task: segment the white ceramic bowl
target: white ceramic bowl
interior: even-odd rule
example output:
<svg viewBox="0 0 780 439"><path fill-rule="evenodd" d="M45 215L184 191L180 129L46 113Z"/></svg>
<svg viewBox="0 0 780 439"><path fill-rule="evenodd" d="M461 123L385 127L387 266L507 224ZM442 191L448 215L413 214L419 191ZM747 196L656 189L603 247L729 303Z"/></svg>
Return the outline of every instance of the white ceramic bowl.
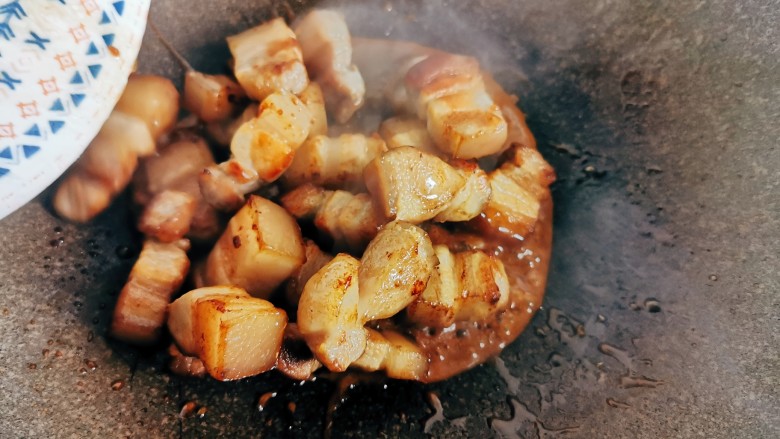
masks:
<svg viewBox="0 0 780 439"><path fill-rule="evenodd" d="M137 56L146 24L150 0L0 0L0 219L40 193L63 173L80 155L105 121L122 92Z"/></svg>

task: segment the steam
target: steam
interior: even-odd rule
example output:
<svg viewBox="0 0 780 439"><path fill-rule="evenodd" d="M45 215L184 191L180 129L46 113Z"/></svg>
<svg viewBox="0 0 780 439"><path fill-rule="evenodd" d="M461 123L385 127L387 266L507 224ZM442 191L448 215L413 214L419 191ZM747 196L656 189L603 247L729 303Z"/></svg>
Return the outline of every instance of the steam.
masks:
<svg viewBox="0 0 780 439"><path fill-rule="evenodd" d="M411 41L455 53L473 56L478 59L484 68L500 78L504 77L525 80L525 75L520 71L516 62L517 56L525 55L507 45L506 40L478 28L486 22L479 23L443 0L428 0L419 2L397 1L325 1L316 7L339 10L345 17L353 36ZM512 88L512 84L503 84Z"/></svg>

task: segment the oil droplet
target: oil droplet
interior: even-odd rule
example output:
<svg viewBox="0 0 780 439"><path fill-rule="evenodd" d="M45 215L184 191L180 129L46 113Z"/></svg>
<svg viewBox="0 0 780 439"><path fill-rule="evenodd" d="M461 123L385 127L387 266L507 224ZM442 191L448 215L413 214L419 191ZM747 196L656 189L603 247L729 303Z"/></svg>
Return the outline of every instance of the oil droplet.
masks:
<svg viewBox="0 0 780 439"><path fill-rule="evenodd" d="M328 402L328 406L326 411L325 424L323 435L325 439L330 439L332 436L333 425L334 421L333 417L338 408L343 404L347 397L347 391L355 386L359 379L357 376L351 375L347 375L339 380L335 389Z"/></svg>
<svg viewBox="0 0 780 439"><path fill-rule="evenodd" d="M258 411L262 412L263 411L270 400L272 398L277 396L277 392L266 392L259 397L257 406L258 410Z"/></svg>
<svg viewBox="0 0 780 439"><path fill-rule="evenodd" d="M115 254L121 259L128 259L132 257L132 253L131 249L127 246L118 246L115 250Z"/></svg>
<svg viewBox="0 0 780 439"><path fill-rule="evenodd" d="M118 380L114 380L111 384L111 389L115 391L119 391L123 389L125 387L125 383L123 380L119 379Z"/></svg>
<svg viewBox="0 0 780 439"><path fill-rule="evenodd" d="M55 226L53 229L56 234L62 233L63 229L61 226Z"/></svg>
<svg viewBox="0 0 780 439"><path fill-rule="evenodd" d="M503 379L507 386L508 391L512 394L516 394L516 393L520 387L520 381L518 378L511 374L503 359L500 357L495 357L493 361L497 372L502 379Z"/></svg>
<svg viewBox="0 0 780 439"><path fill-rule="evenodd" d="M203 406L197 409L196 416L201 419L205 417L206 413L208 412L208 408L204 406Z"/></svg>
<svg viewBox="0 0 780 439"><path fill-rule="evenodd" d="M715 282L713 281L718 281L719 278L718 277L716 274L712 274L710 275L709 276L709 280Z"/></svg>
<svg viewBox="0 0 780 439"><path fill-rule="evenodd" d="M576 335L576 327L583 323L566 315L560 310L556 308L549 309L547 325L552 329L560 333L562 338L570 339L571 336Z"/></svg>
<svg viewBox="0 0 780 439"><path fill-rule="evenodd" d="M657 300L653 298L648 298L644 303L646 309L651 313L657 313L661 311L660 302Z"/></svg>
<svg viewBox="0 0 780 439"><path fill-rule="evenodd" d="M97 366L97 364L94 360L86 359L85 358L84 362L90 372L96 370Z"/></svg>
<svg viewBox="0 0 780 439"><path fill-rule="evenodd" d="M627 409L631 407L629 404L622 402L616 400L612 398L607 398L606 401L607 405L614 408Z"/></svg>
<svg viewBox="0 0 780 439"><path fill-rule="evenodd" d="M549 356L548 359L548 363L553 367L560 367L566 362L565 357L560 354L556 352L552 352Z"/></svg>
<svg viewBox="0 0 780 439"><path fill-rule="evenodd" d="M629 354L625 351L621 349L606 343L602 343L598 345L598 350L602 353L611 357L615 359L629 371L632 369L631 364L631 360Z"/></svg>
<svg viewBox="0 0 780 439"><path fill-rule="evenodd" d="M63 355L63 354L60 350L56 350L54 355L56 359L57 358L61 358Z"/></svg>
<svg viewBox="0 0 780 439"><path fill-rule="evenodd" d="M435 412L425 421L424 428L424 434L430 434L433 427L436 423L445 420L443 413L443 408L440 400L437 394L433 392L428 392L426 395L429 403L432 408Z"/></svg>
<svg viewBox="0 0 780 439"><path fill-rule="evenodd" d="M575 328L577 336L579 336L581 338L585 337L586 333L585 328L583 324L579 324Z"/></svg>
<svg viewBox="0 0 780 439"><path fill-rule="evenodd" d="M496 419L491 419L490 424L491 428L502 438L515 438L519 437L518 430L524 423L531 423L534 427L538 439L549 437L551 435L559 435L578 431L579 427L575 426L558 429L551 429L546 427L543 422L522 403L514 398L509 397L509 401L512 407L511 412L511 416L508 420Z"/></svg>
<svg viewBox="0 0 780 439"><path fill-rule="evenodd" d="M621 377L620 383L621 387L626 388L632 388L641 387L650 388L654 388L665 383L663 381L645 377L643 376L634 377L630 376Z"/></svg>
<svg viewBox="0 0 780 439"><path fill-rule="evenodd" d="M87 373L87 369L83 367L81 368L79 368L78 373L82 375L86 375Z"/></svg>
<svg viewBox="0 0 780 439"><path fill-rule="evenodd" d="M587 165L583 170L583 174L584 173L589 176L593 177L598 178L604 177L606 175L606 171L600 170L598 170L595 166L591 165Z"/></svg>
<svg viewBox="0 0 780 439"><path fill-rule="evenodd" d="M392 12L393 10L393 6L392 2L388 1L386 2L385 2L383 7L384 11L388 12Z"/></svg>
<svg viewBox="0 0 780 439"><path fill-rule="evenodd" d="M186 402L185 402L180 410L179 415L178 415L181 419L189 417L196 410L197 406L197 404L193 401L188 401Z"/></svg>
<svg viewBox="0 0 780 439"><path fill-rule="evenodd" d="M605 316L601 314L598 314L597 317L597 321L601 323L605 323L607 320Z"/></svg>
<svg viewBox="0 0 780 439"><path fill-rule="evenodd" d="M562 152L576 158L580 157L581 153L577 147L573 145L564 143L556 144L551 145L556 151Z"/></svg>
<svg viewBox="0 0 780 439"><path fill-rule="evenodd" d="M49 241L49 245L54 248L60 247L63 243L64 245L64 238L60 237L59 237Z"/></svg>
<svg viewBox="0 0 780 439"><path fill-rule="evenodd" d="M451 426L452 425L464 431L467 427L468 416L463 416L461 417L455 418L451 420L450 419Z"/></svg>

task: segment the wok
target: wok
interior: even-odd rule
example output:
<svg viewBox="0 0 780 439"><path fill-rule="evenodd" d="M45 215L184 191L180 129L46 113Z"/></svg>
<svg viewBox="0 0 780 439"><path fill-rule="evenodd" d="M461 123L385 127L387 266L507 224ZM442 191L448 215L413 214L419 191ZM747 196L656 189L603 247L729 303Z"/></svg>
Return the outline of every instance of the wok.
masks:
<svg viewBox="0 0 780 439"><path fill-rule="evenodd" d="M126 203L117 203L88 226L69 224L53 216L46 193L0 223L0 437L319 437L329 428L333 437L672 437L747 438L780 437L780 260L780 62L780 4L771 0L728 1L484 0L477 2L365 2L347 10L355 34L409 39L481 57L505 87L517 94L543 154L556 168L553 259L545 302L527 330L499 358L449 380L431 385L392 381L349 385L324 376L312 382L294 383L275 374L231 383L179 378L166 371L163 354L126 346L106 337L112 307L139 246ZM289 15L310 5L305 3L161 0L153 4L151 19L196 68L220 72L227 57L223 37L274 15ZM140 70L181 77L181 69L149 31L140 58Z"/></svg>

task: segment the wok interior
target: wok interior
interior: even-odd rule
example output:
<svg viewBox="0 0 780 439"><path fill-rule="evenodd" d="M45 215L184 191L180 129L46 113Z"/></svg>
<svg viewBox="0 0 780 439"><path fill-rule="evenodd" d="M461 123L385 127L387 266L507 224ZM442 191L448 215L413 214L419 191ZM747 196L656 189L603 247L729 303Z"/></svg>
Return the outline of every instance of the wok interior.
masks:
<svg viewBox="0 0 780 439"><path fill-rule="evenodd" d="M777 309L777 176L777 99L768 99L778 82L776 11L760 12L757 4L747 3L748 19L730 3L663 2L652 5L605 1L549 3L533 0L451 3L374 2L347 11L355 35L401 38L409 35L423 43L475 55L489 64L504 87L517 93L543 154L556 167L554 256L544 307L523 335L494 362L441 383L427 386L405 382L365 383L345 392L346 399L331 416L335 436L421 436L424 430L443 438L462 432L475 437L515 432L524 436L577 427L570 435L688 436L692 435L769 437L777 432L776 362L766 355L779 347L772 312ZM2 292L0 387L4 393L2 430L25 435L125 433L129 435L240 436L318 435L325 430L328 405L340 385L327 379L295 385L277 375L233 383L185 380L166 373L161 354L129 348L104 337L117 290L133 261L122 256L138 251L128 211L118 203L89 227L66 224L50 215L45 195L3 221ZM215 72L223 69L226 52L222 37L276 14L288 14L286 4L172 1L155 3L151 18L197 68ZM181 70L158 42L147 34L139 69L180 79ZM191 401L209 409L203 417L178 418L182 406ZM266 399L260 412L257 400L270 391L278 394ZM437 421L437 399L445 419ZM388 25L378 24L374 17L388 18ZM294 12L309 5L293 3Z"/></svg>

